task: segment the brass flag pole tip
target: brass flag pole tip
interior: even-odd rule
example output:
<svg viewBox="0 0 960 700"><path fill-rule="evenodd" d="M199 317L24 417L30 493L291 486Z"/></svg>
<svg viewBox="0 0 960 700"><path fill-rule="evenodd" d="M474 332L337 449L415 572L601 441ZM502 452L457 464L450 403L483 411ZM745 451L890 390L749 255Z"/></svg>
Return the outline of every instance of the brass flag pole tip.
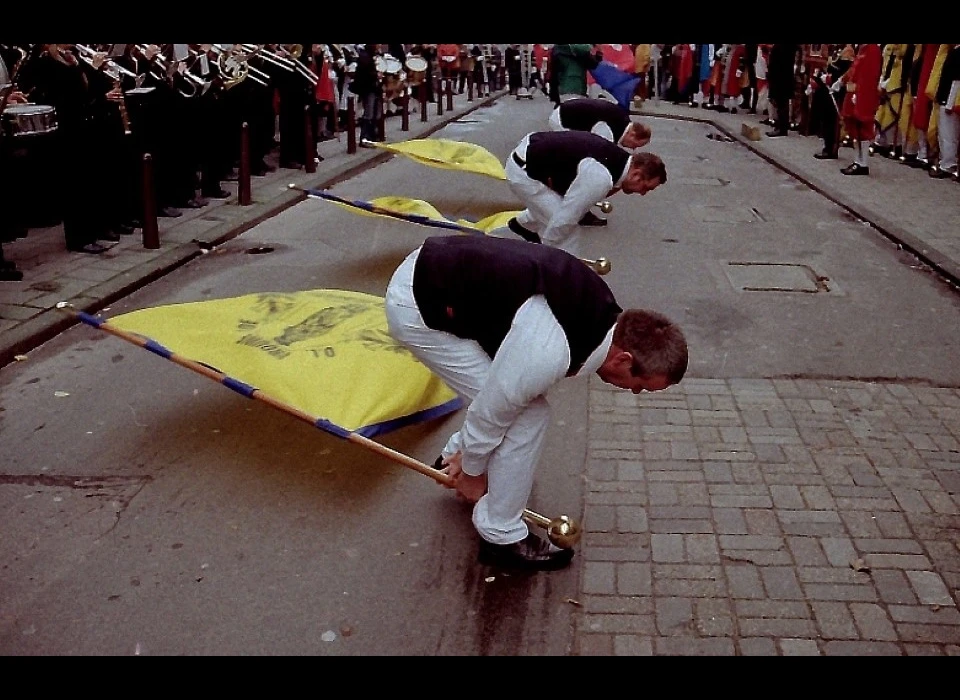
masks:
<svg viewBox="0 0 960 700"><path fill-rule="evenodd" d="M548 538L554 545L563 549L571 549L580 542L582 535L582 529L578 522L565 515L551 521L547 529Z"/></svg>
<svg viewBox="0 0 960 700"><path fill-rule="evenodd" d="M608 201L603 201L598 204L601 211L605 214L609 214L613 209L613 205Z"/></svg>

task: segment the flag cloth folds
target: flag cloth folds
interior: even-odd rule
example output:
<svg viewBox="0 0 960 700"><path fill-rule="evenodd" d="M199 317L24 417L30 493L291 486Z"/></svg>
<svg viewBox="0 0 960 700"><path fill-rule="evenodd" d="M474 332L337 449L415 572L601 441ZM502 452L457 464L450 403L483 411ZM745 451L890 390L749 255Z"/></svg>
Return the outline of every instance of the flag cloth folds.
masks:
<svg viewBox="0 0 960 700"><path fill-rule="evenodd" d="M424 200L395 196L380 197L369 201L344 199L325 191L315 190L305 190L309 196L334 202L343 207L367 216L381 216L408 221L412 223L457 231L470 234L489 234L496 229L506 227L510 219L518 215L519 211L501 212L484 218L477 222L461 219L454 221L445 217L434 207Z"/></svg>
<svg viewBox="0 0 960 700"><path fill-rule="evenodd" d="M293 293L259 293L240 297L154 307L116 316L108 326L149 339L173 354L215 370L317 419L316 424L327 430L326 422L341 430L369 438L414 423L430 420L458 410L463 404L455 392L388 334L383 298L352 291L320 289Z"/></svg>
<svg viewBox="0 0 960 700"><path fill-rule="evenodd" d="M596 83L613 96L619 106L624 110L629 111L632 98L641 79L622 70L609 61L603 61L590 71Z"/></svg>
<svg viewBox="0 0 960 700"><path fill-rule="evenodd" d="M501 180L507 180L503 165L492 153L480 146L463 142L443 139L420 139L396 143L375 143L376 147L402 155L428 166L474 173L488 176Z"/></svg>

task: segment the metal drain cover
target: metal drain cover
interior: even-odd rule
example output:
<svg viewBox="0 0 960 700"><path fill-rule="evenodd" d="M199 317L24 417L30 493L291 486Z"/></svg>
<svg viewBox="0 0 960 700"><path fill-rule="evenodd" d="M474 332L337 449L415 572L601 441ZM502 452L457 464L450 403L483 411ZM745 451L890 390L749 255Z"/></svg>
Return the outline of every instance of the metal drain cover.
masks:
<svg viewBox="0 0 960 700"><path fill-rule="evenodd" d="M789 263L740 262L729 262L724 268L727 277L734 288L740 291L760 291L814 293L830 291L825 283L826 278L819 277L808 265Z"/></svg>

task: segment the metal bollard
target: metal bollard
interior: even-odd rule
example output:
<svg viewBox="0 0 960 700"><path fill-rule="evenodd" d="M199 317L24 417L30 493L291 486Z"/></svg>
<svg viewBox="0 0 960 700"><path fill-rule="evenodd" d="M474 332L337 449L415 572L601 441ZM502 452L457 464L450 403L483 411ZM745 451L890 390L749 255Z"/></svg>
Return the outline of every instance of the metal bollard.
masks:
<svg viewBox="0 0 960 700"><path fill-rule="evenodd" d="M439 83L438 89L435 94L436 94L437 104L437 115L442 116L444 111L443 106L443 100L446 82L446 79L441 79Z"/></svg>
<svg viewBox="0 0 960 700"><path fill-rule="evenodd" d="M446 94L447 100L447 111L453 111L454 108L453 103L453 80L447 82Z"/></svg>
<svg viewBox="0 0 960 700"><path fill-rule="evenodd" d="M143 204L142 239L144 249L157 250L160 246L155 190L153 163L152 155L148 153L143 155L142 168Z"/></svg>
<svg viewBox="0 0 960 700"><path fill-rule="evenodd" d="M420 106L421 122L428 122L427 105L427 85L425 81L418 86L418 91Z"/></svg>
<svg viewBox="0 0 960 700"><path fill-rule="evenodd" d="M312 174L317 172L317 145L314 134L313 121L311 112L311 108L308 104L304 109L305 129L305 173Z"/></svg>
<svg viewBox="0 0 960 700"><path fill-rule="evenodd" d="M409 88L404 90L404 93L401 99L401 129L404 133L410 130L409 117L409 103L410 99Z"/></svg>
<svg viewBox="0 0 960 700"><path fill-rule="evenodd" d="M472 75L467 75L467 101L470 102L474 101L474 83Z"/></svg>
<svg viewBox="0 0 960 700"><path fill-rule="evenodd" d="M347 119L348 123L347 127L348 137L347 154L355 154L357 151L357 138L356 131L357 127L355 109L355 97L348 97L347 108Z"/></svg>
<svg viewBox="0 0 960 700"><path fill-rule="evenodd" d="M240 161L238 170L239 174L238 179L238 204L241 206L249 206L252 202L251 175L250 150L250 128L248 122L243 122L241 130L241 148Z"/></svg>

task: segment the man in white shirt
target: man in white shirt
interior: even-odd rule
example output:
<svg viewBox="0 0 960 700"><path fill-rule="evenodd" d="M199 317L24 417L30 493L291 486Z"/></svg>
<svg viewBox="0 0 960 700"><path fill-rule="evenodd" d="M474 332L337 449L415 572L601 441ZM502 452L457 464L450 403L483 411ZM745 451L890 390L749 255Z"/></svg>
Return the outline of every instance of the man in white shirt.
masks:
<svg viewBox="0 0 960 700"><path fill-rule="evenodd" d="M548 119L551 131L586 131L603 137L633 154L650 143L652 130L644 124L632 120L628 112L615 103L603 98L577 98L562 103L555 108ZM607 226L607 220L588 211L580 221L580 225L589 226Z"/></svg>
<svg viewBox="0 0 960 700"><path fill-rule="evenodd" d="M527 208L508 223L510 230L529 241L558 247L574 255L580 256L582 226L581 222L592 206L618 192L644 195L666 182L666 168L658 156L648 153L631 153L601 136L584 131L550 131L527 134L506 160L505 171L509 187Z"/></svg>
<svg viewBox="0 0 960 700"><path fill-rule="evenodd" d="M480 563L522 570L555 570L569 565L574 551L560 548L530 532L523 518L549 422L548 390L563 378L596 374L605 382L634 393L663 390L681 381L688 365L687 345L680 328L657 312L619 308L606 282L577 258L555 248L495 237L439 236L429 238L398 267L386 290L386 313L390 334L470 403L463 425L448 441L436 466L453 478L453 489L475 505L472 520L480 536Z"/></svg>

